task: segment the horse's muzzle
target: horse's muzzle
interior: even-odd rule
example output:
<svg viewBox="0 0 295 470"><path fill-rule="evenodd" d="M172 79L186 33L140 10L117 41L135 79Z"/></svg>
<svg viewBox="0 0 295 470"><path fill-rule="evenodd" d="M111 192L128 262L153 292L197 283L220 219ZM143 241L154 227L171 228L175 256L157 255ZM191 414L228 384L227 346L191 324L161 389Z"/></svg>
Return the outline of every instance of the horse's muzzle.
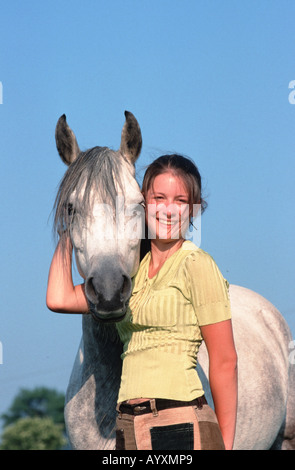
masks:
<svg viewBox="0 0 295 470"><path fill-rule="evenodd" d="M90 312L95 321L99 322L112 323L118 322L122 320L125 316L127 311L127 307L123 312L122 310L109 313L110 312L107 312L97 311L96 306L92 305L90 305Z"/></svg>
<svg viewBox="0 0 295 470"><path fill-rule="evenodd" d="M105 268L91 273L85 282L85 290L86 296L90 305L90 310L95 319L99 321L120 321L125 315L132 288L131 278L116 266L116 270L111 270L104 266Z"/></svg>

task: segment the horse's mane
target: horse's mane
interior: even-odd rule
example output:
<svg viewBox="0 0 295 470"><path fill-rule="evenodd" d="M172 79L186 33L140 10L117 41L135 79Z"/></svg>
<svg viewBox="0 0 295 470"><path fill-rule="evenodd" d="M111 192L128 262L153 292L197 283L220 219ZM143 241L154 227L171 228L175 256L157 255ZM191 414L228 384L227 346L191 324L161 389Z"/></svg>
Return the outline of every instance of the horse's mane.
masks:
<svg viewBox="0 0 295 470"><path fill-rule="evenodd" d="M103 203L108 204L115 208L117 191L115 181L122 188L120 180L121 167L119 158L116 152L106 147L99 147L97 146L79 154L76 160L70 165L63 178L59 186L54 206L55 213L53 227L55 234L64 231L69 231L75 209L81 214L90 215L92 212L93 196L99 194ZM75 193L80 195L79 202L79 207L73 207L71 197Z"/></svg>

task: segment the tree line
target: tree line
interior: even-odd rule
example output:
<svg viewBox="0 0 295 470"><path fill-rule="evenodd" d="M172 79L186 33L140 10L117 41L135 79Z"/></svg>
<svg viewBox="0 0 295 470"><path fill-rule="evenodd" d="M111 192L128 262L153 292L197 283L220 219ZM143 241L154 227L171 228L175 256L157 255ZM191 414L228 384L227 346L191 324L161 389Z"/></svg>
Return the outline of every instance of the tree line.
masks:
<svg viewBox="0 0 295 470"><path fill-rule="evenodd" d="M64 407L65 395L57 390L44 387L37 387L31 390L25 389L21 389L15 397L6 413L2 414L0 418L2 422L2 434L0 438L0 450L59 450L68 448L68 441L66 435L64 419Z"/></svg>

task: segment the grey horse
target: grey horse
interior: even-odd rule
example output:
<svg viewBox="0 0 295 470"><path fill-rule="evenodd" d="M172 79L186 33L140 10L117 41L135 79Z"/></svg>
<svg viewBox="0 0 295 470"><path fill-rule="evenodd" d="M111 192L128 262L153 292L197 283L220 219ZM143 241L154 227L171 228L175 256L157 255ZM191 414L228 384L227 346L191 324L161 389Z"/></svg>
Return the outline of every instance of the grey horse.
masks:
<svg viewBox="0 0 295 470"><path fill-rule="evenodd" d="M140 153L142 140L139 125L131 113L125 112L126 119L122 133L120 149L116 152L106 148L97 147L86 152L80 152L75 136L62 115L56 127L57 148L62 159L69 167L60 186L56 202L55 227L68 229L74 246L78 269L85 281L86 291L92 314L84 314L82 320L82 337L66 393L65 418L69 439L73 449L111 450L115 448L114 434L117 398L120 381L122 363L120 357L122 349L113 320L118 320L124 315L131 291L131 279L136 271L139 260L139 246L142 233L140 224L142 196L134 175L134 164ZM294 345L289 328L279 311L268 301L253 291L231 284L230 289L234 335L238 358L239 375L237 424L234 449L244 450L273 449L295 449L295 367L291 349ZM202 344L198 356L198 371L203 384L208 402L214 407L208 380L208 357L206 347ZM124 223L128 223L129 237L120 237L115 228L116 221L110 213L109 208L118 209L117 198L119 194L124 202L119 212L124 212ZM133 209L126 218L126 208L131 206ZM107 211L99 208L107 201ZM101 233L104 226L109 233Z"/></svg>

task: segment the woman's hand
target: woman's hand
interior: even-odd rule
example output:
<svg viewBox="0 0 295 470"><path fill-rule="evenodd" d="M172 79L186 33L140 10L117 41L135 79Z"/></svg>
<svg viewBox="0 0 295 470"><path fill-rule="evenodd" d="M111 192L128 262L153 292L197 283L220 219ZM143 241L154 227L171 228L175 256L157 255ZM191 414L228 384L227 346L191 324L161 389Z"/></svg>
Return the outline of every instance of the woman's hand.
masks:
<svg viewBox="0 0 295 470"><path fill-rule="evenodd" d="M84 284L74 286L72 276L72 252L73 250L70 238L65 233L61 236L67 239L60 239L55 251L50 268L48 282L46 300L47 307L54 312L63 313L88 313L89 309L88 303L85 294L85 289ZM65 243L65 247L61 246Z"/></svg>

